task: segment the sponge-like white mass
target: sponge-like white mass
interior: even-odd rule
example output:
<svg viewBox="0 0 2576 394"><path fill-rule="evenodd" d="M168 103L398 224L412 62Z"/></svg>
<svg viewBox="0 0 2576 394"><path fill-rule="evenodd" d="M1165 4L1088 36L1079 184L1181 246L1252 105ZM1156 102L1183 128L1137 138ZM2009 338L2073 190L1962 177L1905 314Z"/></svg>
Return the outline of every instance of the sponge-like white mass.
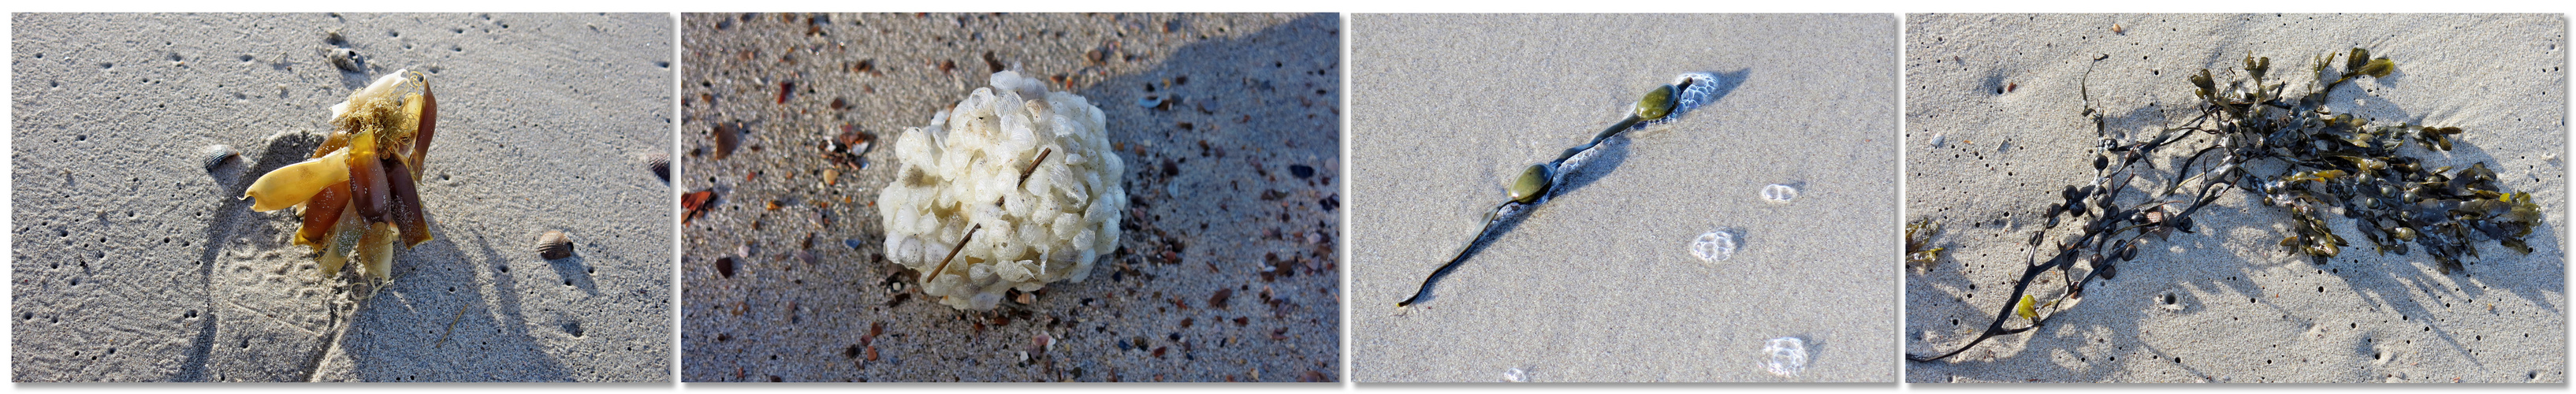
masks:
<svg viewBox="0 0 2576 394"><path fill-rule="evenodd" d="M990 76L991 87L978 89L954 107L935 116L929 126L905 130L894 147L901 165L895 181L880 193L877 202L887 236L888 258L922 274L921 290L954 308L983 310L995 307L1008 289L1035 291L1058 279L1079 282L1089 274L1097 257L1117 248L1119 219L1128 202L1121 182L1127 169L1107 140L1104 114L1080 95L1051 91L1039 80L1005 70Z"/></svg>

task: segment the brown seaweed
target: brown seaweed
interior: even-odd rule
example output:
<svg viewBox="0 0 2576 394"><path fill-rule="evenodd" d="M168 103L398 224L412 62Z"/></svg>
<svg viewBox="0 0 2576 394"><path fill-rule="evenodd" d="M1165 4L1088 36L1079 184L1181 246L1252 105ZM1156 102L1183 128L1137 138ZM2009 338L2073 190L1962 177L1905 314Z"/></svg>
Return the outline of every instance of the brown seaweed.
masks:
<svg viewBox="0 0 2576 394"><path fill-rule="evenodd" d="M2326 222L2329 212L2347 217L2380 254L2406 255L2419 249L2446 274L2467 274L2460 258L2478 256L2474 242L2491 239L2516 252L2530 253L2523 239L2542 218L2529 194L2504 191L2483 162L2463 169L2425 168L2417 153L2452 150L2451 136L2464 132L2456 127L2435 127L2403 122L2383 122L2333 111L2323 104L2334 89L2360 77L2384 78L2395 70L2395 62L2356 47L2338 69L2331 54L2316 59L2314 91L2284 96L2288 83L2270 79L2271 59L2248 56L2223 86L2218 74L2205 70L2188 78L2198 102L2196 117L2180 125L2121 138L2110 136L2101 110L2092 109L2087 89L2085 114L2104 137L2094 179L2080 187L2068 186L2047 210L2048 224L2034 231L2024 271L2004 300L2032 299L2032 286L2050 273L2063 278L2064 294L2046 302L2025 301L2003 306L1978 336L1953 351L1936 355L1908 355L1909 361L1928 362L1957 355L1988 339L2040 328L2096 279L2112 280L2118 263L2136 260L2147 245L2195 231L2193 216L2231 191L2250 191L2265 204L2289 213L2291 233L2277 244L2323 265L2351 243ZM2062 215L2081 224L2080 231L2057 237L2053 247L2043 247ZM2135 198L2121 199L2133 179L2171 179L2165 187L2141 187ZM2184 155L2181 166L2159 169L2153 164L2161 151ZM2016 314L2029 324L2008 328ZM1909 237L1909 254L1923 246ZM2077 275L2077 266L2091 268Z"/></svg>
<svg viewBox="0 0 2576 394"><path fill-rule="evenodd" d="M435 127L436 104L424 74L405 71L385 76L349 96L348 100L332 108L331 125L335 128L305 161L270 171L245 190L244 197L255 199L254 211L271 211L297 206L303 217L294 242L317 250L323 275L333 276L351 259L356 259L370 280L389 280L392 245L398 240L407 248L433 239L416 183Z"/></svg>
<svg viewBox="0 0 2576 394"><path fill-rule="evenodd" d="M373 222L385 222L387 208L391 204L385 170L380 161L375 159L374 154L362 152L351 156L350 163L351 168L350 181L353 203L361 217Z"/></svg>
<svg viewBox="0 0 2576 394"><path fill-rule="evenodd" d="M351 199L350 182L340 182L327 187L307 202L308 206L303 214L302 225L294 242L299 245L318 246L325 242L330 242L328 238L339 221L345 207Z"/></svg>
<svg viewBox="0 0 2576 394"><path fill-rule="evenodd" d="M381 162L385 170L387 190L391 196L391 205L387 215L396 226L406 249L433 239L428 228L423 206L417 193L417 189L412 176L417 171L409 169L399 160L386 159Z"/></svg>

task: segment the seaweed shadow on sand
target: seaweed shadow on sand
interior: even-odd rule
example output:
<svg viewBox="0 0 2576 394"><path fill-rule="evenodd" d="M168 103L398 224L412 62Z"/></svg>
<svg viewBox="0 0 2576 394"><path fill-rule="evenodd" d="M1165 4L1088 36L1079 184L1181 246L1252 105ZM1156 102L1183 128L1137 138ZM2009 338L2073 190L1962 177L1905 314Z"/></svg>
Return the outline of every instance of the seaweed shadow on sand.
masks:
<svg viewBox="0 0 2576 394"><path fill-rule="evenodd" d="M2538 231L2547 250L2556 250L2554 229L2540 223L2542 216L2529 194L2503 191L2483 149L2452 144L2460 129L2372 119L2417 119L2385 103L2357 114L2333 113L2325 103L2353 100L2335 89L2361 77L2386 78L2395 72L2395 62L2357 48L2340 63L2332 53L2315 59L2313 90L2284 97L2288 82L2273 81L2269 59L2249 56L2224 84L2208 70L2190 78L2198 100L2188 121L2116 136L2106 119L2138 120L2139 110L2114 119L2092 107L2088 88L2084 113L2102 137L2092 182L2064 188L2062 202L2046 207L2046 224L2028 233L2022 274L1990 321L1971 339L1946 352L1908 354L1910 362L1933 362L1961 354L1990 339L2046 329L2052 319L2086 298L2089 283L2116 279L2120 262L2132 261L2153 243L2171 243L2201 260L2240 260L2259 256L2215 256L2220 245L2206 237L2174 236L2196 232L2193 216L2205 209L2272 220L2232 232L2293 233L2279 244L2304 256L2383 308L2412 317L2432 312L2407 295L2380 293L2389 289L2413 290L2443 298L2450 292L2473 298L2499 286L2556 313L2546 300L2560 278L2543 274L2532 280L2517 274L2494 280L2472 275L2463 259L2479 257L2478 243L2493 241L2516 253L2531 254L2523 239ZM2178 310L2190 303L2227 301L2184 299L2182 289L2229 288L2259 304L2265 290L2233 279L2179 283L2162 290L2120 285L2097 291L2111 300L2111 311L2143 311L2153 302ZM2440 275L2427 275L2412 257L2343 259L2362 265L2328 266L2349 242L2336 233L2333 224L2344 224L2362 234L2379 255L2430 257ZM2109 332L2135 344L2140 317L2086 319L2122 326L2101 330L2073 330L2060 335ZM1908 234L1908 257L1923 265L1923 252L1937 260L1933 233ZM2026 341L2020 353L2077 354L2066 341ZM2513 265L2505 269L2558 272L2560 267L2520 267L2547 259L2506 258L2485 261ZM2238 189L2272 209L2252 208L2249 203L2214 204ZM1909 282L1957 288L1965 276L1936 270L1937 280ZM2426 328L2475 361L2454 335L2428 321ZM2163 350L2142 345L2190 373L2210 377ZM1918 333L1933 324L1910 310L1909 329ZM2078 371L2097 381L2114 372L2106 367ZM1963 303L1933 307L1972 318ZM1986 377L1998 381L2019 379L2001 374ZM1918 299L1927 288L1908 285ZM2329 224L2329 213L2349 218ZM2250 276L2261 267L2240 268ZM2436 165L2460 162L2465 168Z"/></svg>
<svg viewBox="0 0 2576 394"><path fill-rule="evenodd" d="M371 297L312 305L308 312L331 314L322 331L279 331L272 323L254 318L229 318L226 292L244 290L218 283L214 270L227 252L287 249L302 255L305 247L280 243L269 236L298 221L291 217L250 213L251 199L226 200L209 226L198 268L209 294L207 314L175 381L260 380L315 380L334 353L346 358L356 381L571 381L569 370L528 334L515 281L507 272L492 273L489 282L499 299L486 298L481 291L483 268L506 259L485 238L458 231L442 222L432 222L441 236L396 257L397 279ZM218 195L238 196L253 176L299 162L322 141L310 133L284 133L268 139L256 162L220 168L215 177L222 188ZM465 358L520 363L514 376L456 376L460 354ZM476 241L480 254L472 258L456 243L468 239ZM282 344L278 337L314 335ZM365 290L339 287L338 292ZM221 346L239 341L242 347Z"/></svg>
<svg viewBox="0 0 2576 394"><path fill-rule="evenodd" d="M216 196L239 196L248 186L253 176L305 160L305 154L323 142L320 137L306 133L281 133L266 140L257 161L239 160L243 165L222 165L209 174L220 188ZM203 233L204 239L194 244L201 245L195 276L202 291L214 292L223 287L215 281L215 267L220 264L222 255L241 228L258 227L266 219L249 211L252 200L235 198L224 200L215 211ZM228 308L219 308L217 294L206 294L205 317L197 328L185 360L173 381L203 382L229 376L219 371L211 371L217 351L214 345L224 337L220 335Z"/></svg>
<svg viewBox="0 0 2576 394"><path fill-rule="evenodd" d="M446 236L427 242L398 257L398 278L377 296L364 300L345 326L336 350L346 355L359 381L476 381L563 382L575 380L565 364L530 332L531 324L519 296L525 291L508 269L492 269L509 264L509 256L530 256L526 253L504 253L500 250L524 250L514 244L495 247L491 238L450 230L454 227L439 225L438 233ZM511 376L461 376L453 365L461 359L477 362L511 364ZM481 289L487 285L492 296L487 297Z"/></svg>

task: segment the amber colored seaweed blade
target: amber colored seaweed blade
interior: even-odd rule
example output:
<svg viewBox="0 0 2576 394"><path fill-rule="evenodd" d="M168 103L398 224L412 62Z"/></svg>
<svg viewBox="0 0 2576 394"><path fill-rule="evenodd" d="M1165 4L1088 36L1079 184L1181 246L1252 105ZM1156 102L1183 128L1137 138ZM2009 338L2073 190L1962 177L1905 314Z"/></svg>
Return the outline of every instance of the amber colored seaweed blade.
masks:
<svg viewBox="0 0 2576 394"><path fill-rule="evenodd" d="M416 245L433 239L424 216L424 208L421 204L414 181L411 175L416 172L406 168L401 161L387 159L382 162L386 169L387 184L392 198L391 210L387 213L401 234L401 239L406 249Z"/></svg>
<svg viewBox="0 0 2576 394"><path fill-rule="evenodd" d="M327 242L345 207L351 200L350 182L340 182L327 187L306 203L308 207L304 210L302 224L294 242L300 245L312 246L318 249L327 249Z"/></svg>
<svg viewBox="0 0 2576 394"><path fill-rule="evenodd" d="M434 137L437 118L437 102L428 82L424 78L418 81L422 91L420 95L420 108L414 115L418 121L418 125L413 144L413 153L407 159L408 168L411 170L412 178L417 179L425 168L425 163L430 143Z"/></svg>

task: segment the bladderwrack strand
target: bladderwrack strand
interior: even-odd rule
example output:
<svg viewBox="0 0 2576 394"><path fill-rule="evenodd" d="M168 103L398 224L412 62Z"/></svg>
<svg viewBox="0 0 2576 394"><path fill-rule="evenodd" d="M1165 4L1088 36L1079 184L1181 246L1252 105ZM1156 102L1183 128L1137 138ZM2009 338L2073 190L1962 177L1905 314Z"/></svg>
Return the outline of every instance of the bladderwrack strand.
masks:
<svg viewBox="0 0 2576 394"><path fill-rule="evenodd" d="M1425 278L1414 295L1395 304L1400 308L1407 307L1423 300L1433 286L1508 229L1510 224L1524 218L1563 189L1557 187L1566 176L1573 173L1587 161L1588 155L1610 138L1671 119L1715 98L1715 74L1703 73L1683 74L1672 83L1655 88L1634 103L1629 115L1598 133L1584 143L1568 149L1547 163L1531 165L1507 187L1507 200L1488 215L1482 229L1451 259Z"/></svg>
<svg viewBox="0 0 2576 394"><path fill-rule="evenodd" d="M1424 300L1433 286L1486 246L1500 237L1507 227L1526 217L1536 203L1528 203L1512 201L1497 207L1493 212L1489 213L1486 222L1476 238L1472 239L1449 260L1424 279L1414 295L1397 303L1398 308L1406 307ZM1544 194L1538 201L1544 201Z"/></svg>

